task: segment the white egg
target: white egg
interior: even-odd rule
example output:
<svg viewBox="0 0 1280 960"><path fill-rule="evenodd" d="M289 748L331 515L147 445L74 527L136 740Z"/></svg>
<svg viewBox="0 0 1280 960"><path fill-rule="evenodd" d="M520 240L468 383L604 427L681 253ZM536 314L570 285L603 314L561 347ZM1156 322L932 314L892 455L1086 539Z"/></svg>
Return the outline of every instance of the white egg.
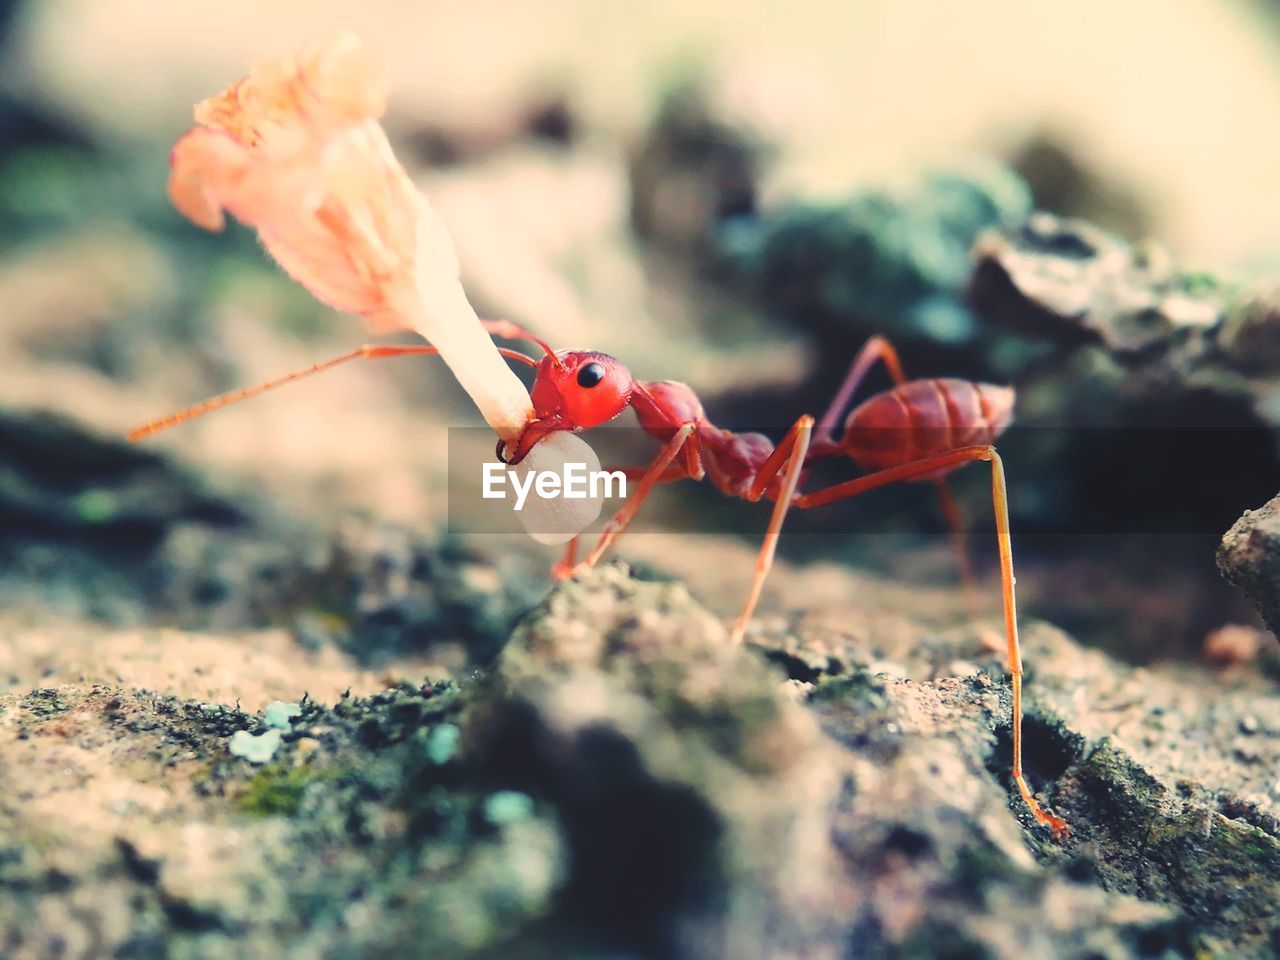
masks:
<svg viewBox="0 0 1280 960"><path fill-rule="evenodd" d="M552 496L539 496L536 480L537 475L547 473L563 479L570 474L568 465L572 465L572 475L584 474L588 477L600 471L600 462L593 449L580 436L564 431L551 434L537 443L520 463L510 469L522 484L529 483L528 475L533 472L535 479L517 516L525 529L534 540L546 544L560 544L568 541L591 525L601 513L604 501L603 488L597 483L594 497L590 482L584 484L586 496L564 496L563 484L560 492ZM548 491L552 484L549 480L543 487ZM508 496L508 503L513 505L513 499Z"/></svg>

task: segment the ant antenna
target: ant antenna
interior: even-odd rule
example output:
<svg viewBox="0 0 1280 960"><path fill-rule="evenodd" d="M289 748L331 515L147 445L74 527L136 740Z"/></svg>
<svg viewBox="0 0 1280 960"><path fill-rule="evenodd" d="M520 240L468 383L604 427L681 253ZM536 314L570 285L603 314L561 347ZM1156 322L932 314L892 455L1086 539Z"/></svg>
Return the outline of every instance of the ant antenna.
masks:
<svg viewBox="0 0 1280 960"><path fill-rule="evenodd" d="M252 398L355 359L366 358L381 358L411 355L434 355L439 353L438 348L431 346L366 345L347 353L261 384L219 395L167 416L149 422L129 432L127 437L130 442L136 442L161 431L246 399ZM520 351L504 348L498 348L500 354L509 359L516 360L536 368L539 363Z"/></svg>
<svg viewBox="0 0 1280 960"><path fill-rule="evenodd" d="M558 355L543 339L526 329L510 321L504 320L484 320L480 323L490 335L506 339L516 340L520 339L529 340L538 346L557 368L563 366Z"/></svg>

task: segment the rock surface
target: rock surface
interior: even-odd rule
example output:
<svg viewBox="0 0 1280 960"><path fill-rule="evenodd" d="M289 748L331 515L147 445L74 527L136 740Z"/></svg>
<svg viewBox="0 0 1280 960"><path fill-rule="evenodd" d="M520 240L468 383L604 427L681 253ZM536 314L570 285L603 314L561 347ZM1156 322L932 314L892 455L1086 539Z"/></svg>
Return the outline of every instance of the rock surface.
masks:
<svg viewBox="0 0 1280 960"><path fill-rule="evenodd" d="M85 614L119 626L155 623L181 627L238 630L285 626L311 647L336 644L368 664L430 651L455 665L487 663L506 640L515 622L536 603L543 585L500 556L446 537L427 543L392 525L350 518L336 529L319 530L263 505L250 495L213 491L161 455L47 415L0 411L0 600L6 608L71 617Z"/></svg>
<svg viewBox="0 0 1280 960"><path fill-rule="evenodd" d="M1280 637L1280 495L1258 509L1246 511L1223 537L1217 556L1218 564L1224 578L1241 589L1254 603L1263 619L1274 634Z"/></svg>
<svg viewBox="0 0 1280 960"><path fill-rule="evenodd" d="M724 227L721 252L743 290L773 317L807 332L832 353L831 364L849 363L848 345L856 346L873 334L889 334L911 359L948 359L961 374L983 367L1009 368L1009 337L993 337L960 296L970 273L969 250L983 229L1017 225L1030 213L1031 196L1021 179L1003 167L980 165L971 169L933 173L900 190L866 190L839 202L792 202L764 212L754 220ZM818 379L838 378L844 368L815 371Z"/></svg>
<svg viewBox="0 0 1280 960"><path fill-rule="evenodd" d="M1032 821L1010 785L1008 680L976 632L899 619L890 625L852 613L836 628L818 618L759 624L741 650L727 646L723 626L674 584L636 580L616 565L558 587L520 626L488 672L457 682L400 683L378 694L336 697L284 647L255 671L273 685L248 701L298 700L273 760L257 767L228 750L235 733L280 729L234 705L241 677L229 672L199 700L84 671L0 697L0 941L6 957L177 956L690 957L1060 957L1269 956L1280 940L1274 906L1280 896L1280 693L1248 670L1211 675L1187 666L1129 669L1041 624L1028 624L1028 778L1075 832L1060 846ZM5 651L11 658L24 630L5 630ZM847 590L875 592L876 583L850 578ZM188 647L185 660L200 674L200 648Z"/></svg>
<svg viewBox="0 0 1280 960"><path fill-rule="evenodd" d="M1101 343L1115 356L1127 359L1175 345L1179 336L1215 328L1224 316L1233 291L1201 275L1179 274L1159 252L1137 250L1119 238L1084 223L1037 212L1013 230L987 232L972 251L976 265L971 282L970 300L987 318L1022 329L1036 336L1067 343Z"/></svg>

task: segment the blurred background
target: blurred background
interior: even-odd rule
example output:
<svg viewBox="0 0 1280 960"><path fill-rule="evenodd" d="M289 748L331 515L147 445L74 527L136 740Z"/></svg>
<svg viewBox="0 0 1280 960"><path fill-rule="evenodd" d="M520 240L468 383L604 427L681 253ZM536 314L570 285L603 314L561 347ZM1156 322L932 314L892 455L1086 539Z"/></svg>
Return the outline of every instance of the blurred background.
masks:
<svg viewBox="0 0 1280 960"><path fill-rule="evenodd" d="M327 311L282 276L241 226L210 236L178 217L165 198L167 148L191 123L191 108L257 63L338 27L356 31L389 69L394 94L386 124L396 150L455 232L468 289L481 314L521 321L559 346L601 349L625 359L640 378L688 381L719 423L780 434L802 411L820 412L857 348L874 332L898 342L912 376L954 375L1017 385L1021 430L1006 449L1027 608L1131 659L1198 655L1206 632L1254 616L1217 577L1212 551L1227 525L1280 487L1280 322L1269 280L1280 263L1280 20L1271 4L1243 0L1054 4L1004 0L962 5L911 2L655 3L623 7L589 2L182 3L0 2L0 444L5 602L126 622L294 623L292 609L229 603L264 566L225 559L230 546L189 545L186 529L339 529L353 517L437 539L448 510L445 430L478 421L442 368L423 358L352 366L162 435L139 450L114 443L129 427L223 390L257 382L356 346L369 336L357 320ZM822 517L796 517L783 554L791 561L868 565L906 584L954 585L954 565L932 496L921 488L885 492ZM622 554L657 574L680 576L725 615L735 608L766 513L685 484L654 497L652 532L633 535ZM552 554L519 539L454 532L469 550L519 566L522 585L498 621L536 600ZM981 569L991 572L988 478L976 467L959 481ZM805 595L769 593L765 612L804 610ZM742 564L720 573L724 530Z"/></svg>

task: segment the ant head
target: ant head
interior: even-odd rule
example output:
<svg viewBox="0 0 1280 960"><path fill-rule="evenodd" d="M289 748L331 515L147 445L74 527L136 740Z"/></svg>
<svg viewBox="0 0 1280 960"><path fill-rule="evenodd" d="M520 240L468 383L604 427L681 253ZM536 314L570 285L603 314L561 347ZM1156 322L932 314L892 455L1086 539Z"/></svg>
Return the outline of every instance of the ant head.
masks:
<svg viewBox="0 0 1280 960"><path fill-rule="evenodd" d="M598 426L621 414L630 403L634 379L625 365L609 355L596 352L564 351L558 354L548 353L539 363L531 394L534 416L506 456L500 442L498 457L509 463L519 463L532 447L545 436L558 431L575 431Z"/></svg>
<svg viewBox="0 0 1280 960"><path fill-rule="evenodd" d="M586 429L602 424L621 414L630 402L633 380L628 368L612 356L596 352L566 351L542 359L531 392L531 398L537 417L541 419L560 419L566 429Z"/></svg>

